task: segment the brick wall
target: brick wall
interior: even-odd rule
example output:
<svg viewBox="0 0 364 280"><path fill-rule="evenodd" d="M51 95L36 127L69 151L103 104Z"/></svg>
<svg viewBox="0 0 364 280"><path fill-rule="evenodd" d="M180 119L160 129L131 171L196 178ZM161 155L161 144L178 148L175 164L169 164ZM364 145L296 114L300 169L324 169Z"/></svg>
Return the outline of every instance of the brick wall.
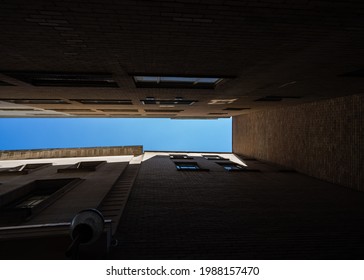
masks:
<svg viewBox="0 0 364 280"><path fill-rule="evenodd" d="M242 115L233 118L233 153L244 155L294 168L298 171L327 181L358 190L364 191L364 142L363 138L364 132L364 95L354 95L345 97L325 100L316 102Z"/></svg>

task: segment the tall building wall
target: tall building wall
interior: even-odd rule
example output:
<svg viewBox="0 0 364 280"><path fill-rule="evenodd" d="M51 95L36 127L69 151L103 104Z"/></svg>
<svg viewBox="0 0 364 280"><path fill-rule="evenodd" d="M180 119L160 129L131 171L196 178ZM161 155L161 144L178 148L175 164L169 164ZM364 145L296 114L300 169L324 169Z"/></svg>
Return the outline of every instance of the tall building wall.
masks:
<svg viewBox="0 0 364 280"><path fill-rule="evenodd" d="M364 132L364 95L353 95L345 97L325 100L299 105L257 112L233 117L233 153L243 155L293 168L300 172L343 186L364 191L364 142L363 138Z"/></svg>

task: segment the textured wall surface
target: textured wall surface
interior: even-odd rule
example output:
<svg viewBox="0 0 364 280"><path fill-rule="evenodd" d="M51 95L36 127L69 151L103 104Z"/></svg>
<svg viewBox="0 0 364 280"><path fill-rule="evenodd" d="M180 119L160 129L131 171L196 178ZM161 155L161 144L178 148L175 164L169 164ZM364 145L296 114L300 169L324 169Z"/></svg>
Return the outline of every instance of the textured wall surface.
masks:
<svg viewBox="0 0 364 280"><path fill-rule="evenodd" d="M0 160L9 160L30 159L53 158L81 157L111 156L128 155L139 155L143 153L143 146L116 146L114 147L103 147L81 148L70 148L50 149L28 150L0 151Z"/></svg>
<svg viewBox="0 0 364 280"><path fill-rule="evenodd" d="M351 96L320 101L311 103L248 114L233 118L233 152L238 154L276 163L293 168L300 172L331 182L355 189L364 191L364 139L364 95L353 95Z"/></svg>
<svg viewBox="0 0 364 280"><path fill-rule="evenodd" d="M364 214L364 193L345 188L295 172L281 172L272 165L258 161L246 161L251 169L259 169L261 172L228 172L212 160L196 157L190 161L195 161L203 168L207 168L211 171L178 171L169 156L157 156L143 161L123 214L115 237L120 242L109 257L115 259L364 259L364 243L363 239L364 229L358 228L358 223L362 222Z"/></svg>

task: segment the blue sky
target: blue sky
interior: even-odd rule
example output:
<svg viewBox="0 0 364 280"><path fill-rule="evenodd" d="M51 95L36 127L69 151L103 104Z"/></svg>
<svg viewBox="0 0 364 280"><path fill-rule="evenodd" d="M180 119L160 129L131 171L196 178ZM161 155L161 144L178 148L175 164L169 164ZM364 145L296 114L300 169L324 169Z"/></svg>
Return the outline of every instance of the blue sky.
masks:
<svg viewBox="0 0 364 280"><path fill-rule="evenodd" d="M34 149L51 148L82 147L110 146L143 145L145 150L177 151L232 152L232 132L231 119L205 120L182 120L160 119L122 118L20 118L0 118L0 150Z"/></svg>

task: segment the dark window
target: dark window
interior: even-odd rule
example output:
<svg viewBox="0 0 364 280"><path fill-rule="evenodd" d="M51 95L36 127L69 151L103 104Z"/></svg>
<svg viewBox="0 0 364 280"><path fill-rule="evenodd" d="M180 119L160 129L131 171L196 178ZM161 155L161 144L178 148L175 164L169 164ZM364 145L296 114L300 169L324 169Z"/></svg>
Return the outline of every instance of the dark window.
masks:
<svg viewBox="0 0 364 280"><path fill-rule="evenodd" d="M364 77L364 69L359 69L357 70L345 73L341 75L338 76L343 77Z"/></svg>
<svg viewBox="0 0 364 280"><path fill-rule="evenodd" d="M248 110L252 108L232 108L228 107L230 108L226 108L222 110L233 111Z"/></svg>
<svg viewBox="0 0 364 280"><path fill-rule="evenodd" d="M66 87L110 87L114 88L118 87L117 83L113 79L111 74L107 73L49 73L27 72L14 72L10 73L4 73L7 75L22 81L33 85L34 86Z"/></svg>
<svg viewBox="0 0 364 280"><path fill-rule="evenodd" d="M191 105L199 101L195 100L185 100L181 98L171 99L170 100L164 99L156 99L152 97L150 97L143 100L140 100L141 103L145 105L165 105L169 106L180 105Z"/></svg>
<svg viewBox="0 0 364 280"><path fill-rule="evenodd" d="M4 168L0 169L0 175L18 175L27 174L34 171L38 170L47 166L51 166L53 164L47 163L43 164L30 164L22 165L14 167L8 168Z"/></svg>
<svg viewBox="0 0 364 280"><path fill-rule="evenodd" d="M224 79L220 77L197 77L175 76L164 76L142 75L133 75L134 81L137 87L163 88L184 88L207 89L213 89L219 83Z"/></svg>
<svg viewBox="0 0 364 280"><path fill-rule="evenodd" d="M301 96L265 96L265 97L254 100L257 101L273 101L271 102L278 101L282 101L284 99L298 99L303 97Z"/></svg>
<svg viewBox="0 0 364 280"><path fill-rule="evenodd" d="M136 109L97 109L104 112L138 112L138 110Z"/></svg>
<svg viewBox="0 0 364 280"><path fill-rule="evenodd" d="M39 212L62 196L65 193L72 189L78 183L83 180L76 178L71 178L67 179L62 179L40 180L35 181L11 192L3 195L0 206L0 224L15 224L24 221L34 214Z"/></svg>
<svg viewBox="0 0 364 280"><path fill-rule="evenodd" d="M68 104L70 103L66 101L61 99L2 99L1 101L13 103L20 104Z"/></svg>
<svg viewBox="0 0 364 280"><path fill-rule="evenodd" d="M3 81L0 80L0 86L14 86L14 85L7 82Z"/></svg>
<svg viewBox="0 0 364 280"><path fill-rule="evenodd" d="M221 165L225 170L230 171L240 171L244 169L245 167L235 163L231 162L218 162L217 164Z"/></svg>
<svg viewBox="0 0 364 280"><path fill-rule="evenodd" d="M210 160L226 160L226 159L221 157L218 155L202 155L205 159Z"/></svg>
<svg viewBox="0 0 364 280"><path fill-rule="evenodd" d="M83 104L92 104L99 105L97 104L104 105L132 105L132 101L130 100L108 99L110 100L104 99L71 99L72 101L76 101Z"/></svg>
<svg viewBox="0 0 364 280"><path fill-rule="evenodd" d="M143 111L147 112L162 113L177 113L182 111L184 110L173 110L167 109L163 110L155 109L146 109Z"/></svg>
<svg viewBox="0 0 364 280"><path fill-rule="evenodd" d="M208 171L208 169L204 169L200 168L200 166L195 162L174 162L178 171Z"/></svg>
<svg viewBox="0 0 364 280"><path fill-rule="evenodd" d="M193 157L191 157L185 154L170 154L170 159L193 159Z"/></svg>
<svg viewBox="0 0 364 280"><path fill-rule="evenodd" d="M61 173L81 172L87 172L94 171L102 164L106 162L104 161L93 161L91 162L80 162L70 166L66 168L58 169L58 172Z"/></svg>
<svg viewBox="0 0 364 280"><path fill-rule="evenodd" d="M46 109L48 110L52 110L62 112L94 112L90 109L82 109L76 108L72 109L68 108L53 108L51 109Z"/></svg>

